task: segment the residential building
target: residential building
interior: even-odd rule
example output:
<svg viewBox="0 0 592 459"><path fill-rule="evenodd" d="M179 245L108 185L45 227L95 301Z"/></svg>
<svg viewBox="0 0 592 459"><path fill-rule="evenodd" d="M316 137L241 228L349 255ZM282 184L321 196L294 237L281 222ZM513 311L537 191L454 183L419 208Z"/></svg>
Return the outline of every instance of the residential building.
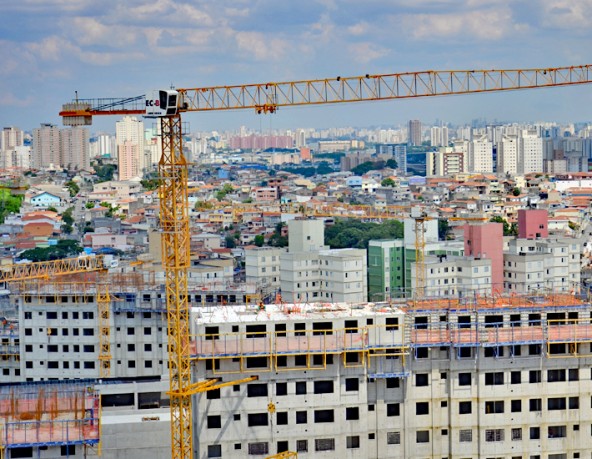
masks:
<svg viewBox="0 0 592 459"><path fill-rule="evenodd" d="M490 173L493 172L493 145L486 135L475 136L468 144L469 145L468 164L468 172Z"/></svg>
<svg viewBox="0 0 592 459"><path fill-rule="evenodd" d="M515 135L504 135L498 144L497 149L497 172L505 174L518 174L519 158L519 138Z"/></svg>
<svg viewBox="0 0 592 459"><path fill-rule="evenodd" d="M90 170L89 132L87 128L77 126L60 130L61 165L68 170Z"/></svg>
<svg viewBox="0 0 592 459"><path fill-rule="evenodd" d="M262 291L266 294L278 291L280 287L280 256L285 250L280 248L270 247L247 247L245 250L245 261L246 283L261 286Z"/></svg>
<svg viewBox="0 0 592 459"><path fill-rule="evenodd" d="M479 224L465 224L464 229L464 255L473 259L486 259L490 260L491 271L490 272L490 283L494 290L502 292L504 279L503 238L503 224L499 223L481 223Z"/></svg>
<svg viewBox="0 0 592 459"><path fill-rule="evenodd" d="M444 176L467 172L467 156L465 152L456 150L452 147L441 147L438 151L426 152L426 176Z"/></svg>
<svg viewBox="0 0 592 459"><path fill-rule="evenodd" d="M144 167L144 122L134 117L126 116L121 120L116 122L116 141L118 157L118 166L119 180L123 181L142 176Z"/></svg>
<svg viewBox="0 0 592 459"><path fill-rule="evenodd" d="M523 239L527 239L548 238L548 212L544 209L518 209L518 238Z"/></svg>
<svg viewBox="0 0 592 459"><path fill-rule="evenodd" d="M444 126L435 126L430 129L430 142L432 147L445 147L449 145L448 136L448 127Z"/></svg>
<svg viewBox="0 0 592 459"><path fill-rule="evenodd" d="M404 244L402 240L370 240L368 247L368 297L369 301L386 301L391 298L396 298L403 297L405 293L405 276L404 253Z"/></svg>
<svg viewBox="0 0 592 459"><path fill-rule="evenodd" d="M23 142L24 134L22 130L18 128L14 127L4 127L0 133L0 150L11 150L17 147L24 146Z"/></svg>
<svg viewBox="0 0 592 459"><path fill-rule="evenodd" d="M58 127L54 125L46 123L47 124L41 124L41 127L33 129L33 143L32 166L38 169L46 169L51 167L56 168L60 167L61 163L60 146L60 131Z"/></svg>
<svg viewBox="0 0 592 459"><path fill-rule="evenodd" d="M408 145L413 146L418 146L422 144L422 126L421 121L417 120L410 120L408 123Z"/></svg>

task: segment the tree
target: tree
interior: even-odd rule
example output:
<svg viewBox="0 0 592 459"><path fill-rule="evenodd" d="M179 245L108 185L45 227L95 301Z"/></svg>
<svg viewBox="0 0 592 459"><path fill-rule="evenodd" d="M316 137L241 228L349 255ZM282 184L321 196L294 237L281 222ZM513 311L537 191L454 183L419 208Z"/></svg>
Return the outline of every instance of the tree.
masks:
<svg viewBox="0 0 592 459"><path fill-rule="evenodd" d="M67 209L62 213L62 223L63 223L61 227L62 231L67 234L71 234L73 230L74 219L72 215L73 209L73 207L71 207Z"/></svg>
<svg viewBox="0 0 592 459"><path fill-rule="evenodd" d="M98 182L109 181L113 179L114 173L117 169L117 166L110 164L101 165L99 164L94 166L95 173L98 178Z"/></svg>
<svg viewBox="0 0 592 459"><path fill-rule="evenodd" d="M70 180L65 184L69 191L70 197L73 197L77 195L80 190L80 188L78 184L72 180Z"/></svg>
<svg viewBox="0 0 592 459"><path fill-rule="evenodd" d="M388 177L381 181L381 186L386 187L395 187L396 185L396 183L392 178Z"/></svg>
<svg viewBox="0 0 592 459"><path fill-rule="evenodd" d="M438 236L439 240L447 240L447 237L450 230L450 228L448 220L444 219L439 219L438 222Z"/></svg>
<svg viewBox="0 0 592 459"><path fill-rule="evenodd" d="M379 239L399 239L403 238L404 230L403 223L397 220L390 220L380 223L366 223L355 220L344 220L338 219L333 226L327 228L325 232L325 244L333 248L368 248L368 240Z"/></svg>
<svg viewBox="0 0 592 459"><path fill-rule="evenodd" d="M4 223L6 216L12 213L17 213L20 209L22 201L25 196L19 195L12 195L8 189L0 188L0 224Z"/></svg>
<svg viewBox="0 0 592 459"><path fill-rule="evenodd" d="M120 206L114 206L110 203L106 202L101 202L99 206L107 208L107 212L106 212L105 216L110 218L115 216L115 214L120 208Z"/></svg>
<svg viewBox="0 0 592 459"><path fill-rule="evenodd" d="M521 191L519 187L514 187L516 188L513 188L512 192L513 196L519 196L521 193Z"/></svg>
<svg viewBox="0 0 592 459"><path fill-rule="evenodd" d="M225 237L225 242L226 248L235 248L236 246L236 240L232 235L231 237L230 235Z"/></svg>
<svg viewBox="0 0 592 459"><path fill-rule="evenodd" d="M351 172L357 175L363 175L372 170L379 170L385 168L385 161L380 160L375 162L369 161L363 163L351 169Z"/></svg>
<svg viewBox="0 0 592 459"><path fill-rule="evenodd" d="M288 239L286 236L282 236L282 229L285 225L285 223L281 222L276 225L274 233L270 237L268 242L270 246L277 247L288 247Z"/></svg>
<svg viewBox="0 0 592 459"><path fill-rule="evenodd" d="M260 234L261 235L256 235L254 239L254 244L258 247L262 247L264 244L265 240L264 236Z"/></svg>
<svg viewBox="0 0 592 459"><path fill-rule="evenodd" d="M227 194L234 192L234 188L231 184L227 183L226 183L221 190L217 191L215 195L216 199L220 201L224 200Z"/></svg>
<svg viewBox="0 0 592 459"><path fill-rule="evenodd" d="M515 223L510 225L503 217L499 216L495 216L490 219L490 222L502 223L503 225L503 235L506 236L514 236L518 234L518 229L516 224Z"/></svg>
<svg viewBox="0 0 592 459"><path fill-rule="evenodd" d="M56 260L76 256L83 251L78 242L74 240L66 239L58 241L56 245L44 248L38 248L26 250L19 255L19 258L25 260L29 260L33 262Z"/></svg>
<svg viewBox="0 0 592 459"><path fill-rule="evenodd" d="M398 165L397 161L394 159L388 159L386 162L386 167L394 169L397 169Z"/></svg>
<svg viewBox="0 0 592 459"><path fill-rule="evenodd" d="M85 207L87 209L91 209L95 207L95 204L94 203L89 201L90 202L86 202Z"/></svg>

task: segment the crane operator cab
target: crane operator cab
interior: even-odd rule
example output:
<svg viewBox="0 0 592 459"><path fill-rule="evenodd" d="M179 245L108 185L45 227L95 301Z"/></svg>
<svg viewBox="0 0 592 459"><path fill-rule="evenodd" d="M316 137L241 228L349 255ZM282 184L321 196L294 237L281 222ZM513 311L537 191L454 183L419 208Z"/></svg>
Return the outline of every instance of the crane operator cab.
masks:
<svg viewBox="0 0 592 459"><path fill-rule="evenodd" d="M155 90L146 94L146 107L145 117L154 118L176 115L178 110L178 100L179 96L178 91L170 89L172 90Z"/></svg>

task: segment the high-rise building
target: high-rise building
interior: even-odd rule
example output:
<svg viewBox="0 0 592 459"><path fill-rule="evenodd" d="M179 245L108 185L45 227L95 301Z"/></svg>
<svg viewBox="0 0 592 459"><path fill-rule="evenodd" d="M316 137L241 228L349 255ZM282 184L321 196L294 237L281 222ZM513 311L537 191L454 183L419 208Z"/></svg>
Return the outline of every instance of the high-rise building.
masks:
<svg viewBox="0 0 592 459"><path fill-rule="evenodd" d="M467 163L466 159L467 155L462 151L457 151L451 147L441 147L437 152L426 152L426 176L446 176L460 173L467 172Z"/></svg>
<svg viewBox="0 0 592 459"><path fill-rule="evenodd" d="M134 177L141 177L143 172L144 164L144 123L135 117L126 116L121 120L116 123L116 140L118 155L118 164L119 180L128 180Z"/></svg>
<svg viewBox="0 0 592 459"><path fill-rule="evenodd" d="M61 166L69 170L88 170L90 166L89 139L89 132L87 128L77 126L60 130L60 138Z"/></svg>
<svg viewBox="0 0 592 459"><path fill-rule="evenodd" d="M518 173L518 154L519 146L518 137L515 135L504 135L498 144L497 157L497 173L507 173L514 174Z"/></svg>
<svg viewBox="0 0 592 459"><path fill-rule="evenodd" d="M417 120L410 120L408 124L408 145L414 146L421 145L422 141L422 128L421 121Z"/></svg>
<svg viewBox="0 0 592 459"><path fill-rule="evenodd" d="M520 137L519 149L520 148L519 154L518 173L524 174L534 172L543 172L543 144L542 139L538 134L536 130L528 129L530 130L523 130Z"/></svg>
<svg viewBox="0 0 592 459"><path fill-rule="evenodd" d="M487 135L482 135L474 138L469 143L468 168L468 172L493 173L493 147L492 142L488 140Z"/></svg>
<svg viewBox="0 0 592 459"><path fill-rule="evenodd" d="M448 127L444 126L435 126L431 128L430 133L431 146L435 147L448 146L449 141L448 136Z"/></svg>
<svg viewBox="0 0 592 459"><path fill-rule="evenodd" d="M0 150L9 150L19 146L23 146L23 131L15 127L3 127L0 137Z"/></svg>
<svg viewBox="0 0 592 459"><path fill-rule="evenodd" d="M58 167L61 165L60 142L60 131L58 127L49 123L41 124L42 127L33 129L33 145L32 166L39 169L43 169L53 167Z"/></svg>

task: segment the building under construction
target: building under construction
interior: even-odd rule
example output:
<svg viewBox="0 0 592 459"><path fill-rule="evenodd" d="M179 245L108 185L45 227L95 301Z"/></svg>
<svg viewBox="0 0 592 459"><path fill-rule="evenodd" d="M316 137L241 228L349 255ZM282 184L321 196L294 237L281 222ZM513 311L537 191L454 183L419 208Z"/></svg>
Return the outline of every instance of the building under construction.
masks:
<svg viewBox="0 0 592 459"><path fill-rule="evenodd" d="M298 457L389 458L570 458L591 457L592 411L589 399L592 388L591 366L592 350L592 305L573 296L548 294L524 296L478 297L463 300L431 299L425 301L355 305L337 304L270 305L258 307L194 309L196 379L211 378L230 381L257 374L259 380L198 395L195 412L198 458L266 456L284 451L298 452Z"/></svg>

